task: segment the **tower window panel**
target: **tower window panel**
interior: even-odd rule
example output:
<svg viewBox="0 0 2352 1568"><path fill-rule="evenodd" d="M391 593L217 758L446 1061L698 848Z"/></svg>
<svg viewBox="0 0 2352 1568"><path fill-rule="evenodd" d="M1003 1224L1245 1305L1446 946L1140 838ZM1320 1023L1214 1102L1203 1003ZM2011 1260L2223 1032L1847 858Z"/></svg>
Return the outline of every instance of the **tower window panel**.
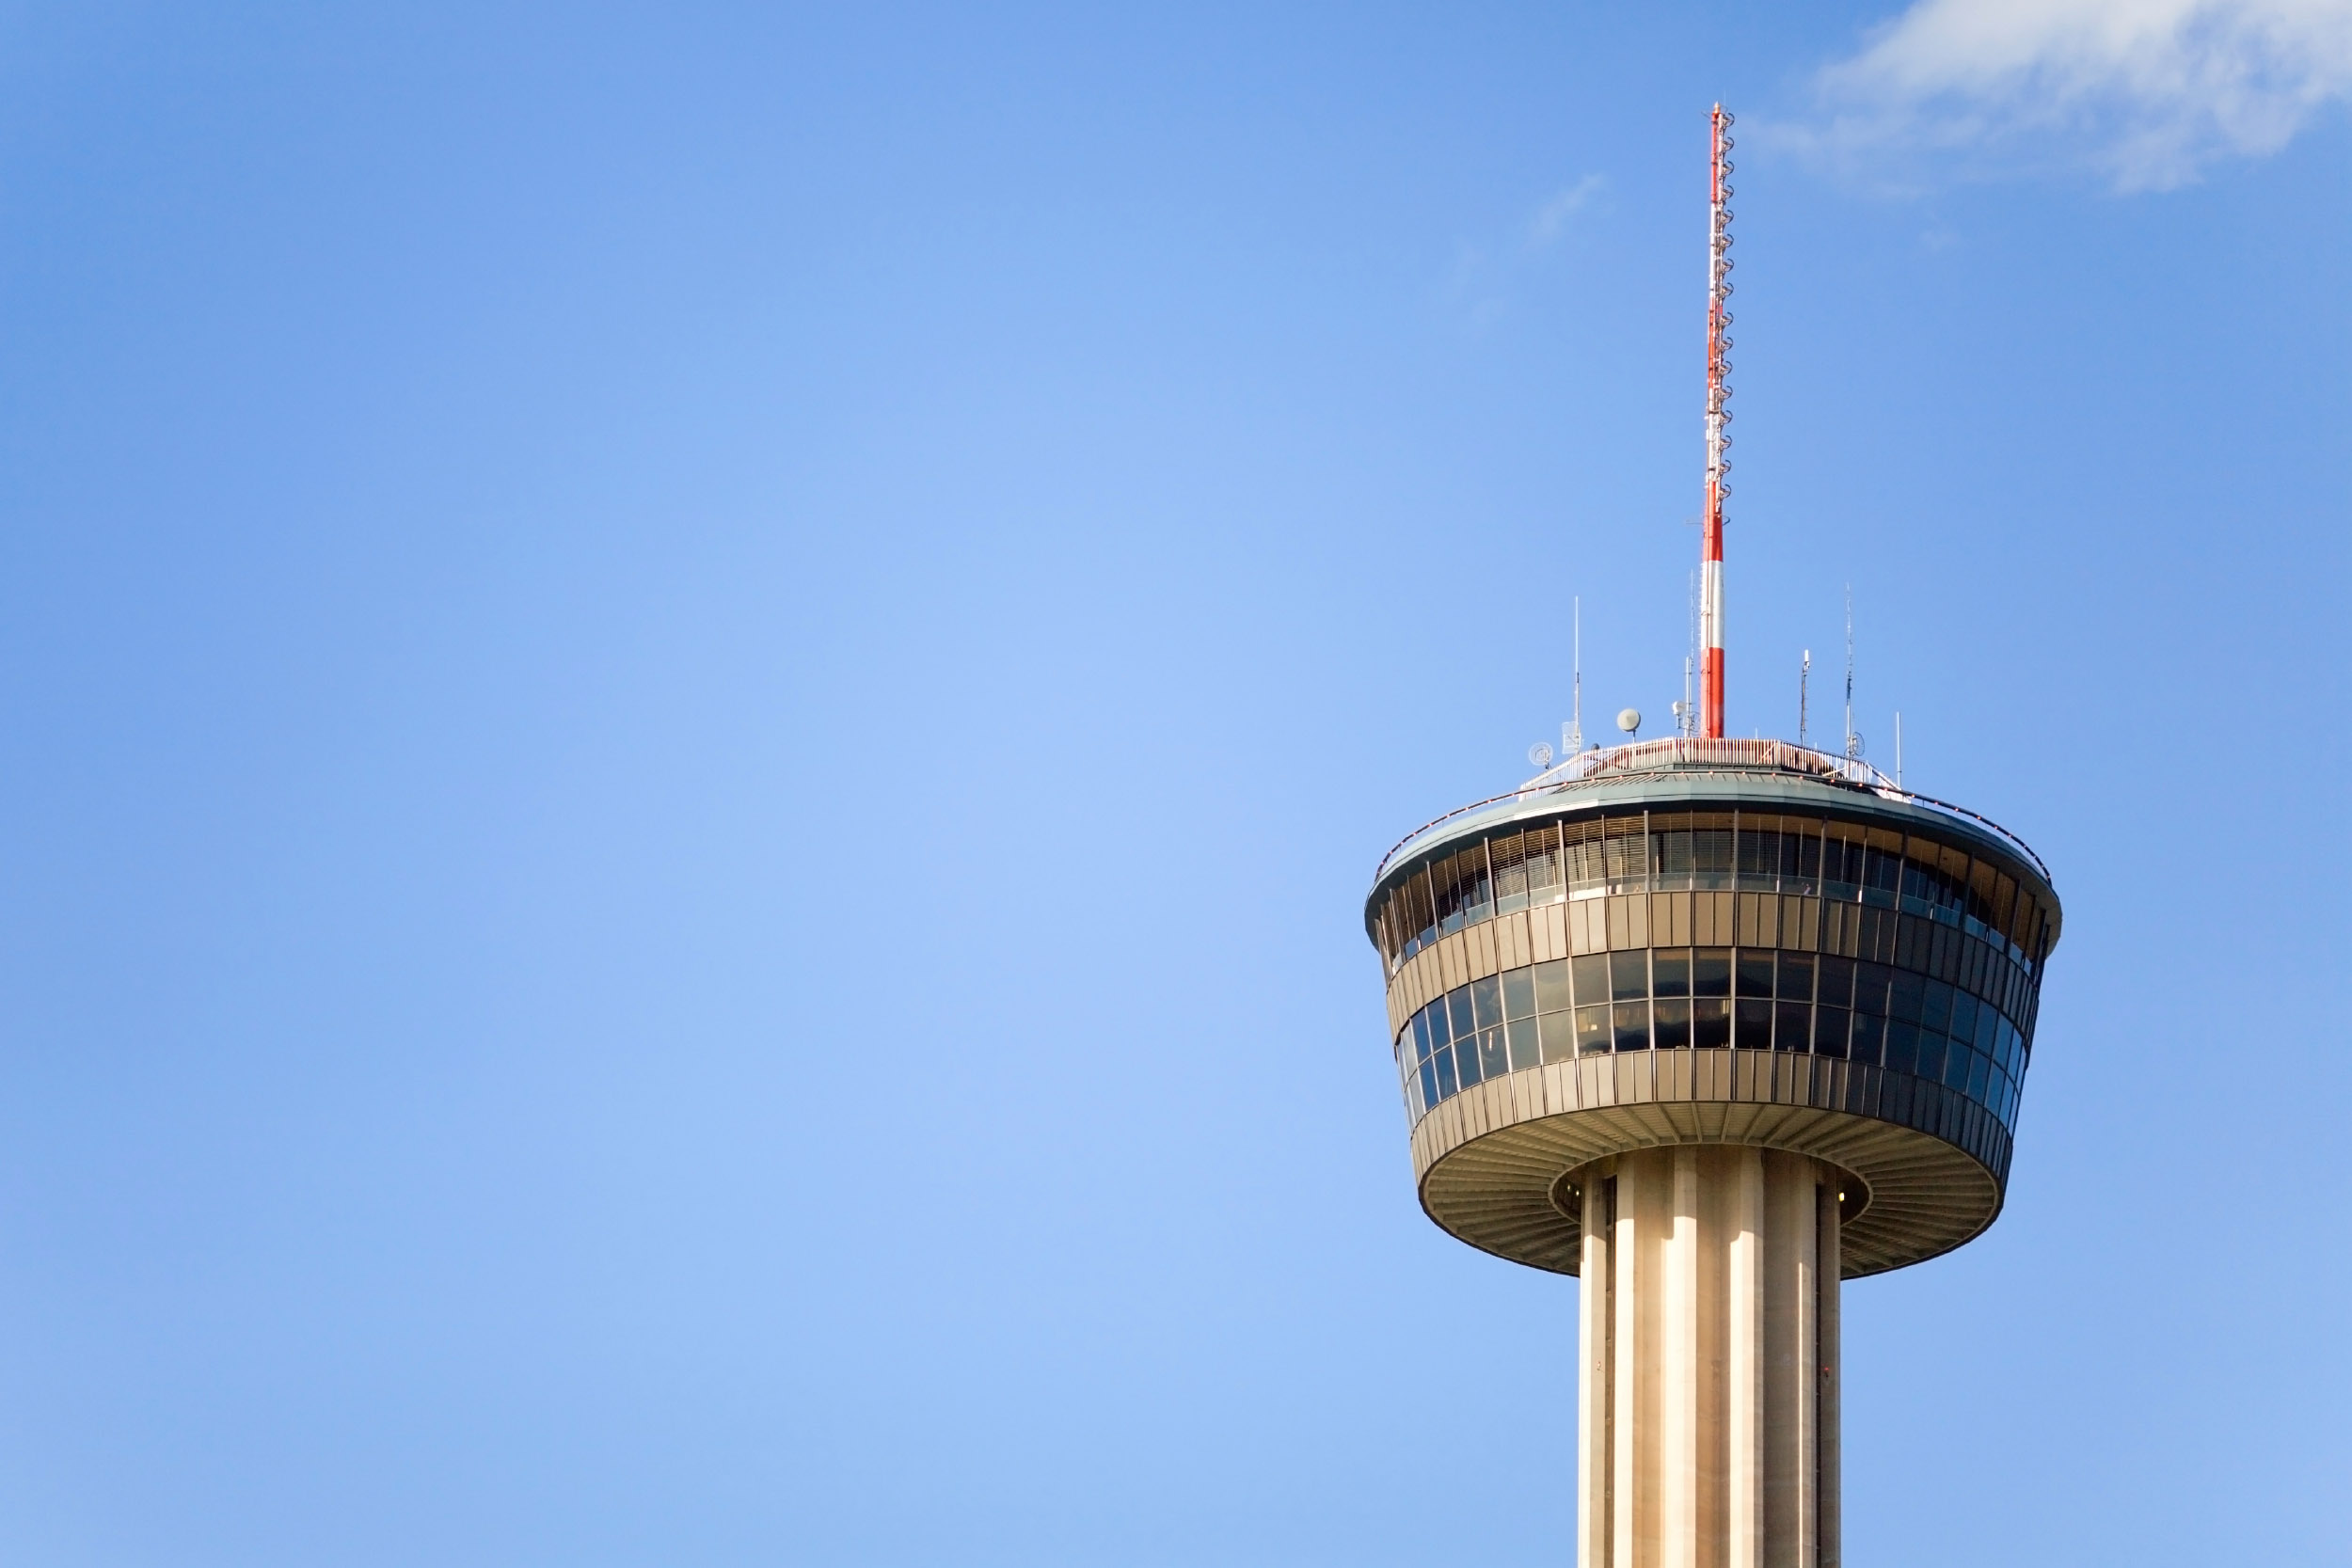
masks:
<svg viewBox="0 0 2352 1568"><path fill-rule="evenodd" d="M1659 996L1688 996L1691 991L1691 951L1683 948L1660 948L1652 953L1652 971L1654 993Z"/></svg>
<svg viewBox="0 0 2352 1568"><path fill-rule="evenodd" d="M1442 1091L1449 1098L1465 1087L1471 1086L1478 1083L1474 1037L1461 1041L1459 1050L1450 1047L1438 1055L1439 1084Z"/></svg>
<svg viewBox="0 0 2352 1568"><path fill-rule="evenodd" d="M1890 990L1893 974L1885 966L1871 962L1859 962L1856 969L1854 1007L1857 1012L1883 1018L1888 1014Z"/></svg>
<svg viewBox="0 0 2352 1568"><path fill-rule="evenodd" d="M1825 1056L1843 1057L1847 1053L1851 1029L1851 1013L1843 1007L1822 1005L1816 1008L1813 1037L1815 1053Z"/></svg>
<svg viewBox="0 0 2352 1568"><path fill-rule="evenodd" d="M1419 1069L1419 1076L1423 1111L1438 1102L1442 1096L1436 1069L1435 1059L1421 1063Z"/></svg>
<svg viewBox="0 0 2352 1568"><path fill-rule="evenodd" d="M1692 1045L1706 1049L1725 1049L1733 1044L1729 1000L1701 998L1692 1003Z"/></svg>
<svg viewBox="0 0 2352 1568"><path fill-rule="evenodd" d="M1889 1021L1884 1027L1884 1065L1890 1069L1907 1072L1916 1071L1918 1067L1917 1053L1918 1035L1916 1025L1898 1021Z"/></svg>
<svg viewBox="0 0 2352 1568"><path fill-rule="evenodd" d="M1850 1049L1851 1058L1858 1062L1878 1063L1882 1060L1885 1022L1881 1018L1857 1013L1853 1015Z"/></svg>
<svg viewBox="0 0 2352 1568"><path fill-rule="evenodd" d="M1614 1049L1622 1053L1650 1049L1649 1008L1647 1001L1629 1003L1619 1003L1613 1006L1613 1028Z"/></svg>
<svg viewBox="0 0 2352 1568"><path fill-rule="evenodd" d="M1505 1018L1512 1020L1532 1019L1538 1010L1535 1000L1534 973L1526 968L1507 972L1501 976Z"/></svg>
<svg viewBox="0 0 2352 1568"><path fill-rule="evenodd" d="M1433 1049L1444 1047L1452 1038L1451 1011L1447 998L1442 997L1431 1003L1427 1010Z"/></svg>
<svg viewBox="0 0 2352 1568"><path fill-rule="evenodd" d="M1656 1043L1659 1049L1677 1049L1689 1046L1692 1042L1692 1003L1686 998L1661 998L1653 1004Z"/></svg>
<svg viewBox="0 0 2352 1568"><path fill-rule="evenodd" d="M1851 1006L1852 1001L1856 965L1853 960L1832 955L1822 955L1819 960L1819 1001L1841 1007Z"/></svg>
<svg viewBox="0 0 2352 1568"><path fill-rule="evenodd" d="M1648 970L1648 949L1632 949L1615 952L1610 956L1612 974L1612 998L1618 1001L1647 997L1649 982Z"/></svg>
<svg viewBox="0 0 2352 1568"><path fill-rule="evenodd" d="M1532 1016L1513 1020L1507 1027L1510 1065L1511 1070L1520 1070L1540 1065L1543 1059L1541 1051L1538 1021Z"/></svg>
<svg viewBox="0 0 2352 1568"><path fill-rule="evenodd" d="M1572 1003L1568 960L1555 959L1534 966L1532 972L1537 1011L1547 1013L1567 1008Z"/></svg>
<svg viewBox="0 0 2352 1568"><path fill-rule="evenodd" d="M1580 1054L1590 1054L1609 1051L1611 1039L1610 1008L1607 1004L1582 1006L1575 1010L1577 1048Z"/></svg>
<svg viewBox="0 0 2352 1568"><path fill-rule="evenodd" d="M1468 989L1472 1001L1473 1022L1476 1027L1483 1029L1501 1024L1503 1021L1500 977L1489 976L1473 982Z"/></svg>
<svg viewBox="0 0 2352 1568"><path fill-rule="evenodd" d="M1770 1001L1742 998L1735 1002L1735 1018L1734 1047L1741 1049L1765 1050L1770 1049L1773 1006Z"/></svg>
<svg viewBox="0 0 2352 1568"><path fill-rule="evenodd" d="M1971 1097L1981 1101L1985 1100L1991 1087L1992 1064L1984 1057L1972 1051L1957 1053L1964 1055L1969 1065L1967 1091Z"/></svg>
<svg viewBox="0 0 2352 1568"><path fill-rule="evenodd" d="M1571 1012L1548 1012L1539 1019L1543 1062L1550 1063L1565 1060L1575 1054L1577 1050L1575 1022Z"/></svg>
<svg viewBox="0 0 2352 1568"><path fill-rule="evenodd" d="M1741 997L1770 998L1772 994L1774 962L1772 951L1741 948L1736 951L1737 994Z"/></svg>
<svg viewBox="0 0 2352 1568"><path fill-rule="evenodd" d="M1677 886L1686 886L1695 867L1692 831L1686 829L1655 833L1658 869L1661 875Z"/></svg>
<svg viewBox="0 0 2352 1568"><path fill-rule="evenodd" d="M1692 993L1700 997L1728 997L1731 991L1732 949L1724 947L1694 949L1692 958Z"/></svg>
<svg viewBox="0 0 2352 1568"><path fill-rule="evenodd" d="M1924 1029L1931 1033L1942 1034L1949 1032L1952 1016L1954 996L1950 988L1942 982L1930 979L1924 987L1924 1004L1920 1018Z"/></svg>
<svg viewBox="0 0 2352 1568"><path fill-rule="evenodd" d="M1920 1020L1924 1005L1926 981L1921 975L1897 969L1892 975L1889 1006L1890 1015L1909 1022L1916 1022Z"/></svg>
<svg viewBox="0 0 2352 1568"><path fill-rule="evenodd" d="M1954 1037L1966 1041L1973 1041L1976 1033L1979 1006L1975 999L1964 992L1956 990L1952 996L1949 1032Z"/></svg>
<svg viewBox="0 0 2352 1568"><path fill-rule="evenodd" d="M1417 1059L1425 1060L1433 1049L1430 1022L1430 1008L1424 1007L1415 1015L1411 1022L1411 1030L1414 1039Z"/></svg>
<svg viewBox="0 0 2352 1568"><path fill-rule="evenodd" d="M1812 1007L1809 1003L1785 1001L1775 1004L1776 1018L1774 1035L1775 1048L1788 1052L1803 1052L1808 1049L1810 1041Z"/></svg>
<svg viewBox="0 0 2352 1568"><path fill-rule="evenodd" d="M1998 1032L1999 1016L1989 1004L1979 1002L1976 1008L1973 1040L1975 1048L1990 1055L1999 1055L1994 1047ZM2005 1067L2014 1067L2006 1059L2002 1062Z"/></svg>
<svg viewBox="0 0 2352 1568"><path fill-rule="evenodd" d="M1931 1036L1912 1025L1899 1021L1889 1024L1890 1048L1897 1029L1908 1030L1914 1037L1915 1065L1912 1070L1924 1078L1934 1079L1941 1078L1945 1054L1945 1041L1942 1036Z"/></svg>
<svg viewBox="0 0 2352 1568"><path fill-rule="evenodd" d="M1476 1035L1457 1039L1453 1049L1456 1072L1462 1088L1473 1087L1482 1081L1479 1044Z"/></svg>
<svg viewBox="0 0 2352 1568"><path fill-rule="evenodd" d="M1509 912L1526 907L1527 879L1524 858L1525 850L1523 835L1514 832L1490 839L1487 844L1487 854L1493 877L1497 912Z"/></svg>
<svg viewBox="0 0 2352 1568"><path fill-rule="evenodd" d="M1500 1026L1483 1030L1479 1037L1482 1077L1490 1078L1502 1076L1511 1069L1504 1031Z"/></svg>
<svg viewBox="0 0 2352 1568"><path fill-rule="evenodd" d="M1814 955L1783 951L1778 956L1778 974L1776 995L1783 1000L1808 1001L1814 996L1815 960Z"/></svg>
<svg viewBox="0 0 2352 1568"><path fill-rule="evenodd" d="M1964 1091L1969 1081L1971 1062L1979 1059L1966 1047L1957 1042L1949 1042L1945 1053L1943 1078L1946 1083L1956 1089ZM1923 1032L1923 1057L1925 1053L1924 1041L1928 1038Z"/></svg>
<svg viewBox="0 0 2352 1568"><path fill-rule="evenodd" d="M1449 992L1445 999L1450 1023L1450 1037L1456 1040L1465 1038L1472 1034L1476 1026L1470 988L1462 987Z"/></svg>
<svg viewBox="0 0 2352 1568"><path fill-rule="evenodd" d="M1526 838L1525 857L1526 876L1532 902L1545 902L1559 890L1562 881L1559 855L1559 831L1555 825L1528 832Z"/></svg>
<svg viewBox="0 0 2352 1568"><path fill-rule="evenodd" d="M1609 996L1608 957L1605 953L1577 957L1570 960L1573 974L1575 1000L1581 1006L1605 1002Z"/></svg>

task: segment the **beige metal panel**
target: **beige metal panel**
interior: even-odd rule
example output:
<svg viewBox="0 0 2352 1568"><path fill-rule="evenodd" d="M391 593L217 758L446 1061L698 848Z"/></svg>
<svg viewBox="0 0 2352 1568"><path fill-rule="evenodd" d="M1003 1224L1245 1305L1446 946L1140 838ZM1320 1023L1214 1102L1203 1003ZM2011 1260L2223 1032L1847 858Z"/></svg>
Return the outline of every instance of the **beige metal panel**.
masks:
<svg viewBox="0 0 2352 1568"><path fill-rule="evenodd" d="M1466 945L1470 965L1469 977L1473 980L1486 978L1497 973L1499 968L1495 927L1490 920L1470 927L1464 934L1469 940Z"/></svg>
<svg viewBox="0 0 2352 1568"><path fill-rule="evenodd" d="M1450 990L1469 982L1463 932L1456 932L1441 938L1437 946L1438 960L1437 978L1442 990Z"/></svg>

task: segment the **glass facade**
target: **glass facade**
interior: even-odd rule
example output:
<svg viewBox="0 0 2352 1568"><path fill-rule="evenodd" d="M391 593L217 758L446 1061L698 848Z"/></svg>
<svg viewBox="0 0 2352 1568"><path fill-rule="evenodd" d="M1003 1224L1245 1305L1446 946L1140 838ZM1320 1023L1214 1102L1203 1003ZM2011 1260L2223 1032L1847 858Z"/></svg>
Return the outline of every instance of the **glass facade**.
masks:
<svg viewBox="0 0 2352 1568"><path fill-rule="evenodd" d="M1785 893L1901 912L1965 934L1990 945L2028 975L2036 975L2049 938L2049 911L2002 863L1921 835L1828 816L1772 813L1671 811L1637 813L1507 829L1469 843L1418 867L1395 885L1376 908L1374 937L1391 972L1444 936L1497 915L1581 896L1642 892L1731 891Z"/></svg>
<svg viewBox="0 0 2352 1568"><path fill-rule="evenodd" d="M1416 1120L1431 1107L1488 1078L1593 1053L1692 1048L1791 1052L1866 1062L1943 1083L1987 1106L2012 1132L2030 1035L1989 1002L1958 986L1881 962L1781 949L1676 947L1595 953L1511 970L1453 990L1415 1013L1394 1044L1409 1115Z"/></svg>
<svg viewBox="0 0 2352 1568"><path fill-rule="evenodd" d="M1394 880L1375 907L1375 937L1392 975L1423 949L1479 922L1563 903L1572 943L1577 955L1515 967L1446 991L1409 1018L1393 1046L1410 1117L1491 1077L1593 1054L1699 1048L1801 1053L1862 1062L1943 1084L1985 1106L2012 1132L2038 1006L2040 961L2052 939L2051 911L2005 864L1916 834L1820 816L1659 810L1510 828L1453 847ZM1496 939L1485 962L1513 963L1511 944ZM1756 906L1757 918L1731 914L1734 904Z"/></svg>

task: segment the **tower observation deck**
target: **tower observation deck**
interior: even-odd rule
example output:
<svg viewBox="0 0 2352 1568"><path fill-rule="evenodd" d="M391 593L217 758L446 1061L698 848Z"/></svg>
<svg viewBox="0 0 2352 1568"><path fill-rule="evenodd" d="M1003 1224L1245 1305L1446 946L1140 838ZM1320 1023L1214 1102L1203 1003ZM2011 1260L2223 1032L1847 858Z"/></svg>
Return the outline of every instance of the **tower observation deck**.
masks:
<svg viewBox="0 0 2352 1568"><path fill-rule="evenodd" d="M1981 1232L2000 1212L2043 967L2059 931L2059 902L2032 850L1988 821L1901 790L1867 764L1774 741L1679 737L1579 753L1508 795L1454 813L1409 836L1380 865L1365 908L1366 928L1383 961L1391 1039L1422 1207L1446 1231L1499 1257L1581 1278L1580 1560L1581 1568L1758 1568L1838 1562L1839 1284L1940 1255Z"/></svg>

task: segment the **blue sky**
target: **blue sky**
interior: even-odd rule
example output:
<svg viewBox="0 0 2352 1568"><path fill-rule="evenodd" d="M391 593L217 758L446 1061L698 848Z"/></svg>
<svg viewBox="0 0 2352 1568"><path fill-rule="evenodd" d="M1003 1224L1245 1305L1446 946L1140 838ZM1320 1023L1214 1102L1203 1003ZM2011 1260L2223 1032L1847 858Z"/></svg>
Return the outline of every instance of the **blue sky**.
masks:
<svg viewBox="0 0 2352 1568"><path fill-rule="evenodd" d="M1740 114L1728 706L1734 732L1793 732L1801 651L1831 684L1852 585L1861 728L1883 763L1901 710L1908 781L2015 827L2049 860L2067 903L2005 1217L1967 1250L1848 1291L1847 1539L1858 1563L2347 1562L2345 1019L2343 617L2352 14L2338 2L2081 0L2033 8L1920 7L545 8L13 5L0 24L0 1559L35 1564L1560 1563L1570 1555L1574 1288L1451 1242L1417 1212L1360 900L1381 851L1421 820L1513 784L1568 710L1567 608L1581 596L1587 707L1664 709L1677 691L1698 501L1706 108Z"/></svg>

